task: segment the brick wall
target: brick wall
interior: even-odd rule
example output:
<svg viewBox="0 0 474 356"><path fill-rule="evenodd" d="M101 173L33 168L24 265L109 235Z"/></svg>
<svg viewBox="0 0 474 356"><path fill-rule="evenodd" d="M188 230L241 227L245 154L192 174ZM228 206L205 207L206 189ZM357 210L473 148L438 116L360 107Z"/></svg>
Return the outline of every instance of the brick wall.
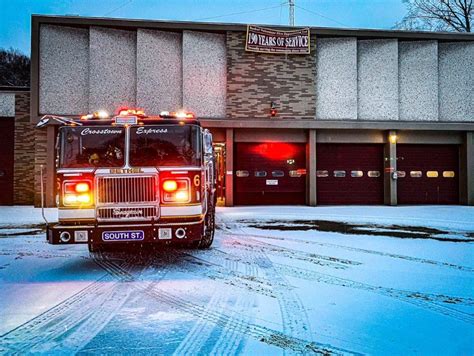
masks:
<svg viewBox="0 0 474 356"><path fill-rule="evenodd" d="M270 104L273 100L277 104L278 118L308 118L313 119L315 115L315 78L316 74L315 55L315 38L311 42L312 51L310 55L280 55L245 52L245 33L239 32L227 32L227 108L226 113L227 117L232 119L253 118L269 118Z"/></svg>
<svg viewBox="0 0 474 356"><path fill-rule="evenodd" d="M22 93L16 93L15 97L14 150L14 204L19 205L26 205L33 204L34 190L33 178L34 174L35 130L34 125L30 123L30 92L24 92Z"/></svg>
<svg viewBox="0 0 474 356"><path fill-rule="evenodd" d="M44 167L44 174L46 174L47 150L47 129L37 129L35 133L35 144L34 167L34 188L35 192L34 197L34 204L37 208L41 206L41 165L45 166ZM44 176L44 181L46 184L46 179Z"/></svg>

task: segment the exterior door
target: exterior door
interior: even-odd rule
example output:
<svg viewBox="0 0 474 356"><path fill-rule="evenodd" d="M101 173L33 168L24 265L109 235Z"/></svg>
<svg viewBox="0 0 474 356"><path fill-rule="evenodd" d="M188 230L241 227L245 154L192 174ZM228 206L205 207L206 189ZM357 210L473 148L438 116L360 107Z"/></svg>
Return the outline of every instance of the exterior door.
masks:
<svg viewBox="0 0 474 356"><path fill-rule="evenodd" d="M383 145L379 144L317 144L316 152L317 180L316 188L317 190L317 201L318 205L356 204L383 204Z"/></svg>
<svg viewBox="0 0 474 356"><path fill-rule="evenodd" d="M397 145L398 195L398 204L459 204L459 145L421 145L401 144Z"/></svg>
<svg viewBox="0 0 474 356"><path fill-rule="evenodd" d="M306 144L302 143L235 143L234 178L234 203L238 205L294 204L305 204L306 198Z"/></svg>
<svg viewBox="0 0 474 356"><path fill-rule="evenodd" d="M1 185L0 194L0 205L13 205L13 182L14 160L14 118L0 118L0 132L2 133L2 137L0 141L0 187Z"/></svg>

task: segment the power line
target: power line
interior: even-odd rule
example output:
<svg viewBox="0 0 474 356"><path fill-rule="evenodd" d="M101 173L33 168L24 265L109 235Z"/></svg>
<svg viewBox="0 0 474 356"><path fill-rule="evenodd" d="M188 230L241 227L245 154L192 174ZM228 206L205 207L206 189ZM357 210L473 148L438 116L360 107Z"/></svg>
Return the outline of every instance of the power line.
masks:
<svg viewBox="0 0 474 356"><path fill-rule="evenodd" d="M307 9L295 4L294 6L300 9L308 12L313 14L331 21L343 26L348 27L350 27L349 26L336 20L331 18L324 15L311 10Z"/></svg>
<svg viewBox="0 0 474 356"><path fill-rule="evenodd" d="M283 5L285 5L289 2L284 2L278 5L264 8L262 8L253 10L238 12L226 14L215 16L210 17L202 18L195 19L196 21L213 19L231 16L235 15L246 14L250 13L259 12L263 11L280 7Z"/></svg>
<svg viewBox="0 0 474 356"><path fill-rule="evenodd" d="M103 16L107 16L124 7L129 4L133 1L135 0L128 0L128 1L112 10L103 15Z"/></svg>

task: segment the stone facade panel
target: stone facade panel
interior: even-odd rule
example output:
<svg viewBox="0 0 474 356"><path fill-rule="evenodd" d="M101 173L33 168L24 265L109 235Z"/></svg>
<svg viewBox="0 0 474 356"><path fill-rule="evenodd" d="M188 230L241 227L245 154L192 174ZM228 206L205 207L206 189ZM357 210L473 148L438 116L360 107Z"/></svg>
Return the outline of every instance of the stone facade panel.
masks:
<svg viewBox="0 0 474 356"><path fill-rule="evenodd" d="M409 121L434 121L438 120L438 46L436 41L411 41L409 42L399 42L399 94L400 98L399 116L400 120Z"/></svg>
<svg viewBox="0 0 474 356"><path fill-rule="evenodd" d="M443 43L439 42L439 100L440 120L445 121L474 121L474 42Z"/></svg>
<svg viewBox="0 0 474 356"><path fill-rule="evenodd" d="M15 115L15 93L0 93L0 117L14 117Z"/></svg>
<svg viewBox="0 0 474 356"><path fill-rule="evenodd" d="M144 109L146 113L156 115L163 111L175 111L182 107L182 85L183 81L182 74L182 35L178 33L138 29L137 36L137 106Z"/></svg>
<svg viewBox="0 0 474 356"><path fill-rule="evenodd" d="M183 105L185 109L194 112L198 117L219 118L224 118L226 113L226 73L227 69L226 64L226 39L225 35L192 31L183 31Z"/></svg>
<svg viewBox="0 0 474 356"><path fill-rule="evenodd" d="M336 39L332 38L330 39L318 39L316 51L316 118L326 120L353 120L357 119L357 40L354 38L348 38Z"/></svg>
<svg viewBox="0 0 474 356"><path fill-rule="evenodd" d="M135 107L136 101L136 32L104 28L100 27L91 27L90 32L90 66L89 79L90 83L89 90L89 111L92 112L100 109L104 109L111 113L115 112L119 106Z"/></svg>
<svg viewBox="0 0 474 356"><path fill-rule="evenodd" d="M358 120L398 120L399 116L398 111L399 102L398 89L398 45L397 40L360 40L358 43Z"/></svg>
<svg viewBox="0 0 474 356"><path fill-rule="evenodd" d="M64 27L65 26L42 25L40 29L39 86L39 114L73 115L86 113L88 109L89 63L89 33L87 29Z"/></svg>

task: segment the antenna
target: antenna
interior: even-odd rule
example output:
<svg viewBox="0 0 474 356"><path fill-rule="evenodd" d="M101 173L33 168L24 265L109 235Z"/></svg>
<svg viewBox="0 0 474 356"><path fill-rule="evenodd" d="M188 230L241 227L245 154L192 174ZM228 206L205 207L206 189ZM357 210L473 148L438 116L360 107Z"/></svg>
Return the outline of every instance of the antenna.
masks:
<svg viewBox="0 0 474 356"><path fill-rule="evenodd" d="M295 16L294 9L295 3L294 5L294 0L289 0L289 25L293 27L295 26Z"/></svg>

